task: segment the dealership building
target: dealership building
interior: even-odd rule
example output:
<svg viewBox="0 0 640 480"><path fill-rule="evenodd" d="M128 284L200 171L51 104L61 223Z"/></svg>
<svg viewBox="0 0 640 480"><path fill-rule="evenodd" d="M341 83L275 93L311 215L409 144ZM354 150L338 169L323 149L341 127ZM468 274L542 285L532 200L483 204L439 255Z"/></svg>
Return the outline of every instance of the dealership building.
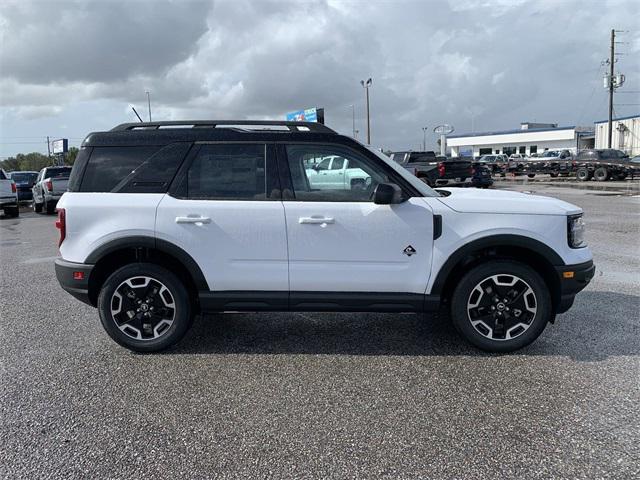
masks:
<svg viewBox="0 0 640 480"><path fill-rule="evenodd" d="M545 123L523 122L519 129L487 132L447 135L447 146L450 150L452 156L471 155L475 157L487 154L504 154L508 155L515 154L530 155L534 153L541 153L547 150L561 150L565 149L575 152L581 149L594 147L595 137L593 127L580 127L574 126L560 127L556 124Z"/></svg>
<svg viewBox="0 0 640 480"><path fill-rule="evenodd" d="M632 115L613 119L612 125L613 129L611 147L617 149L624 151L631 156L640 155L640 115ZM603 120L595 122L595 148L607 148L608 144L608 120Z"/></svg>

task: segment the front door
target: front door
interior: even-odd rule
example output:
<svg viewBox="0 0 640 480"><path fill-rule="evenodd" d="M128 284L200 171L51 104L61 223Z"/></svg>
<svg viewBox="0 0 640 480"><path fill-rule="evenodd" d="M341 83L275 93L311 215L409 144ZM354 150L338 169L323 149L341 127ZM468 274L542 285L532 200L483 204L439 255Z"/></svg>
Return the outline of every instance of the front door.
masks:
<svg viewBox="0 0 640 480"><path fill-rule="evenodd" d="M379 183L394 181L389 171L379 164L382 160L368 157L345 147L321 145L291 144L278 151L286 157L292 184L292 197L284 201L287 231L290 283L291 292L345 292L424 293L429 279L433 240L433 213L423 198L409 198L401 204L379 205L372 202L373 192ZM304 158L315 157L338 157L346 160L349 168L341 171L355 177L326 188L318 188L307 174Z"/></svg>
<svg viewBox="0 0 640 480"><path fill-rule="evenodd" d="M227 144L200 144L187 161L175 192L164 196L157 209L156 230L158 238L173 243L188 253L201 268L210 290L218 292L232 291L249 292L276 291L285 293L288 289L288 273L285 218L283 205L280 199L274 163L274 155L268 154L274 147L263 144Z"/></svg>

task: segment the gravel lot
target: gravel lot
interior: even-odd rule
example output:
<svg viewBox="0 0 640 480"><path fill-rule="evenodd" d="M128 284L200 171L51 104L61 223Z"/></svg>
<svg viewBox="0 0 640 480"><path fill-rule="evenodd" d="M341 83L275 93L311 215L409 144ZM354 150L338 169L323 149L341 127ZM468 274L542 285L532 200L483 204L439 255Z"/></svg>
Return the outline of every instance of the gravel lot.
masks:
<svg viewBox="0 0 640 480"><path fill-rule="evenodd" d="M59 288L53 269L57 237L53 217L25 213L18 219L0 219L0 412L0 478L374 478L638 478L640 451L640 197L541 185L513 185L509 188L551 195L582 206L586 212L588 238L598 269L595 279L570 310L549 327L535 344L517 353L503 356L485 354L464 345L446 321L409 315L356 314L228 314L198 319L188 337L176 348L165 354L137 355L118 347L102 330L95 310L74 300Z"/></svg>

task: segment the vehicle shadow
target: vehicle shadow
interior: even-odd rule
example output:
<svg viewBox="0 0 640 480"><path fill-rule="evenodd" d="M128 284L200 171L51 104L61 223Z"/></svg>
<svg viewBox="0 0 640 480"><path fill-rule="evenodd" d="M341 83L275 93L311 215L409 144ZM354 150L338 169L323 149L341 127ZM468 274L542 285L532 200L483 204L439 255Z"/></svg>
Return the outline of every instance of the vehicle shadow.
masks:
<svg viewBox="0 0 640 480"><path fill-rule="evenodd" d="M457 334L446 315L427 316L410 314L386 314L246 313L209 315L197 318L189 334L175 347L164 354L266 354L365 355L451 356L458 355L485 356L498 356L483 352L468 345ZM531 345L510 355L564 356L580 361L600 361L612 356L638 355L640 351L640 296L598 291L587 291L578 296L572 310L558 317L554 325L549 325L540 338Z"/></svg>

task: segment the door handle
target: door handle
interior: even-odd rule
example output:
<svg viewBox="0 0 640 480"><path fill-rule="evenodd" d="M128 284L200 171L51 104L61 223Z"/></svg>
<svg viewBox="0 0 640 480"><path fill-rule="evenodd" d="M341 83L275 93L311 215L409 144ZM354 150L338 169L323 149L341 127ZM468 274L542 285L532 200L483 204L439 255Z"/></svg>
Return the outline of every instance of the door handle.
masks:
<svg viewBox="0 0 640 480"><path fill-rule="evenodd" d="M313 217L300 217L299 220L299 224L334 224L336 219L329 217L311 216Z"/></svg>
<svg viewBox="0 0 640 480"><path fill-rule="evenodd" d="M179 224L199 224L197 225L207 224L211 223L211 217L195 216L179 216L175 218L175 222Z"/></svg>

